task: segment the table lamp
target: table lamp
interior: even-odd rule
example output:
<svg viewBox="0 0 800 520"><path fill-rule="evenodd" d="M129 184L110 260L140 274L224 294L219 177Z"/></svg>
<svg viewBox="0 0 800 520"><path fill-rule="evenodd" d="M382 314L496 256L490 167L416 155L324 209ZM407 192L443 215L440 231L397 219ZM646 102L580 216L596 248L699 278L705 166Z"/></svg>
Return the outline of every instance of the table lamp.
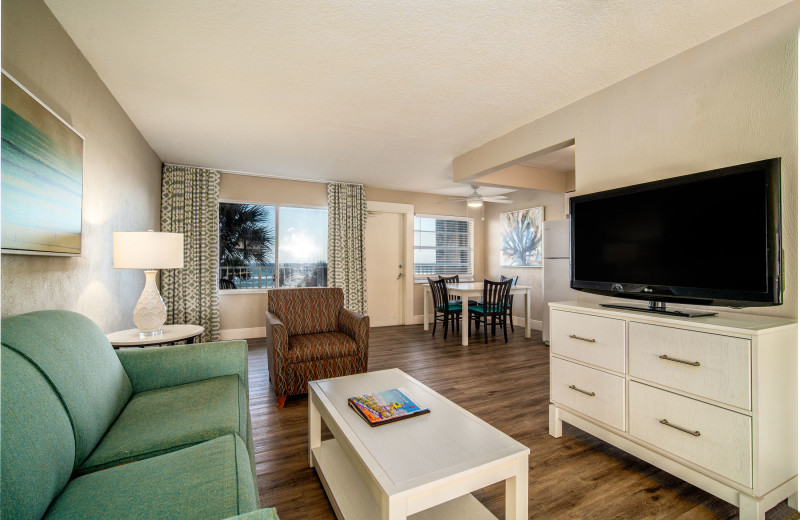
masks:
<svg viewBox="0 0 800 520"><path fill-rule="evenodd" d="M150 230L146 232L113 232L113 267L119 269L143 269L146 277L144 289L134 309L134 322L142 337L162 334L161 328L166 320L166 307L156 284L157 269L183 268L183 233L154 232Z"/></svg>

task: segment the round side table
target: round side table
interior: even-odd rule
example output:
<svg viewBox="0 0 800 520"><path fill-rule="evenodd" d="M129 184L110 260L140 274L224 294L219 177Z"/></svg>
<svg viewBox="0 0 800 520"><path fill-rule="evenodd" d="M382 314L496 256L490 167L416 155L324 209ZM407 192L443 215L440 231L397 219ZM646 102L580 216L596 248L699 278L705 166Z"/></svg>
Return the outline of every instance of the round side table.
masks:
<svg viewBox="0 0 800 520"><path fill-rule="evenodd" d="M162 333L155 335L140 334L139 329L130 329L107 334L108 339L114 348L128 347L162 346L185 340L189 344L194 343L195 338L201 335L204 331L203 326L193 325L167 325L162 327Z"/></svg>

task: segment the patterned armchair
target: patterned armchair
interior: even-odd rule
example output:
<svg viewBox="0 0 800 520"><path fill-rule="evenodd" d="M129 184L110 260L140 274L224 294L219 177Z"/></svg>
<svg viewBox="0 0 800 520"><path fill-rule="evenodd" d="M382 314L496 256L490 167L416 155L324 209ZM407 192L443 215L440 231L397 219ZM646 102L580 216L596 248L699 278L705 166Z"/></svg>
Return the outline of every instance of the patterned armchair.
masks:
<svg viewBox="0 0 800 520"><path fill-rule="evenodd" d="M282 408L287 396L306 393L309 381L366 372L368 359L369 318L343 308L344 298L342 288L293 288L270 290L268 294L268 310L266 314L266 330L269 376L274 385L277 398L277 407Z"/></svg>

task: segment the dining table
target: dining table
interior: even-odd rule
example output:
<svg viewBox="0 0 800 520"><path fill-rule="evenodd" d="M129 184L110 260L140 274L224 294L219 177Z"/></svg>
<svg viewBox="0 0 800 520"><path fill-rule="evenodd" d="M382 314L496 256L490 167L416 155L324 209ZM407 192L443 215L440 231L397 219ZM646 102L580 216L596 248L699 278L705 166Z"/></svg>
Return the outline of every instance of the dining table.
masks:
<svg viewBox="0 0 800 520"><path fill-rule="evenodd" d="M483 296L483 282L461 282L447 284L448 295L460 296L462 303L462 345L466 347L469 343L469 312L468 307L470 298L479 298ZM530 299L531 287L517 285L511 287L510 294L515 295L520 294L524 295L524 307L525 321L524 326L526 339L531 337L530 322ZM430 311L432 307L432 295L430 285L426 283L424 286L424 297L423 322L424 330L429 330L430 315Z"/></svg>

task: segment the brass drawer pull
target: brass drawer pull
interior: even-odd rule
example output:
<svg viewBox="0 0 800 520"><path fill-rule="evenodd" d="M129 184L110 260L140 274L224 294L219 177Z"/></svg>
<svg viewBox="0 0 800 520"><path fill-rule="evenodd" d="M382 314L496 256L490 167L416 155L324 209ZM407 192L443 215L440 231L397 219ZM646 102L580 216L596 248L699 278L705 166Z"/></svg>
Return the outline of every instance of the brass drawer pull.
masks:
<svg viewBox="0 0 800 520"><path fill-rule="evenodd" d="M574 335L570 335L569 338L578 340L591 343L595 343L596 341L595 339L591 339L578 336Z"/></svg>
<svg viewBox="0 0 800 520"><path fill-rule="evenodd" d="M575 390L588 396L593 397L596 395L594 392L589 392L578 388L574 385L570 385L569 388L573 390Z"/></svg>
<svg viewBox="0 0 800 520"><path fill-rule="evenodd" d="M698 431L694 431L669 423L667 419L663 419L659 421L662 424L673 428L691 435L697 437L698 437L702 434Z"/></svg>
<svg viewBox="0 0 800 520"><path fill-rule="evenodd" d="M700 362L696 361L693 362L675 358L670 357L665 354L659 356L659 359L667 360L670 361L684 364L697 367L700 366Z"/></svg>

